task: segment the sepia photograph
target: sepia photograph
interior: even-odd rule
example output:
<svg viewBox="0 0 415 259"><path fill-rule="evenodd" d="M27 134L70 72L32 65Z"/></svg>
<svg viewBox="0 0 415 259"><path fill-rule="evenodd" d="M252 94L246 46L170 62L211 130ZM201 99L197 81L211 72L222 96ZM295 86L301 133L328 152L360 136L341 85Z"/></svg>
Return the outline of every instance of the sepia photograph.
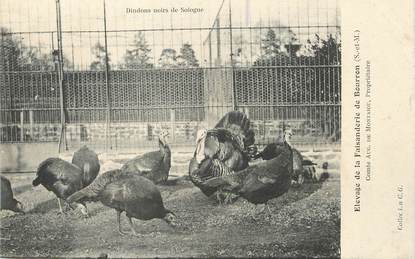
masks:
<svg viewBox="0 0 415 259"><path fill-rule="evenodd" d="M340 258L341 212L342 71L341 10L338 0L211 0L132 1L100 0L0 0L0 170L1 176L0 257L41 257L116 258L217 257Z"/></svg>

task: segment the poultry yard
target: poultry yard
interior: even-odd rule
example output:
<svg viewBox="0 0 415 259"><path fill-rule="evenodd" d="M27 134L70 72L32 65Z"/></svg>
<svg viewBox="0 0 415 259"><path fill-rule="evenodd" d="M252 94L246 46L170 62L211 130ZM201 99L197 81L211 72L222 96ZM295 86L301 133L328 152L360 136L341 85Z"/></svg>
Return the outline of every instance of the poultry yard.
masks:
<svg viewBox="0 0 415 259"><path fill-rule="evenodd" d="M136 229L140 236L122 236L117 232L116 211L99 203L87 203L90 214L90 218L83 218L78 211L70 211L65 215L58 214L58 205L54 195L41 186L32 187L31 183L36 174L32 173L7 175L12 184L15 197L24 204L27 213L23 215L8 211L1 211L1 255L6 257L25 256L94 257L105 254L109 257L230 257L297 257L301 256L324 257L340 257L340 185L339 152L328 151L323 154L308 153L320 165L330 157L333 162L329 162L329 178L321 183L305 182L301 187L293 187L285 194L268 202L272 214L260 213L255 220L251 215L254 209L261 210L241 198L231 205L220 205L215 201L203 195L199 189L186 179L169 181L168 185L158 185L166 207L177 215L179 225L173 228L160 219L145 221L134 220ZM187 159L175 157L170 174L174 177L187 174ZM119 164L112 161L105 161L101 172ZM124 229L128 229L127 220L123 213L122 224Z"/></svg>

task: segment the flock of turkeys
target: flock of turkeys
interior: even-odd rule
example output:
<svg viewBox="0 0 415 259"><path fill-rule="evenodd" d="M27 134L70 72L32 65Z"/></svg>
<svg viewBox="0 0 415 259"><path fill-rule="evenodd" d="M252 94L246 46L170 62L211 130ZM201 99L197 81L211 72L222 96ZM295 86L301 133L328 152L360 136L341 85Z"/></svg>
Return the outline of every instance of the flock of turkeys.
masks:
<svg viewBox="0 0 415 259"><path fill-rule="evenodd" d="M286 193L293 184L302 184L305 178L313 178L314 167L315 163L302 157L301 153L293 147L290 141L292 133L289 129L274 143L268 145L260 152L256 151L254 131L250 128L251 122L244 113L237 111L228 112L211 130L203 129L197 132L196 143L196 149L189 165L189 179L207 196L217 198L220 203L230 203L241 197L254 204L266 204L271 199L278 197ZM168 133L162 132L159 136L159 150L143 154L128 161L119 169L108 171L99 175L100 165L97 154L85 146L75 152L71 163L58 158L49 158L41 162L37 170L36 177L33 181L33 186L43 185L47 190L53 192L57 196L60 213L64 213L62 202L65 206L65 210L78 208L84 216L88 216L86 202L99 202L117 211L118 230L122 234L128 233L121 230L121 215L124 211L130 224L131 230L130 234L137 235L132 222L132 218L143 220L158 218L162 219L172 226L176 226L177 222L175 214L171 211L165 208L159 189L156 185L166 183L171 165L171 151L167 141ZM24 213L24 209L21 203L14 199L10 181L1 175L1 208ZM264 161L254 161L260 158Z"/></svg>

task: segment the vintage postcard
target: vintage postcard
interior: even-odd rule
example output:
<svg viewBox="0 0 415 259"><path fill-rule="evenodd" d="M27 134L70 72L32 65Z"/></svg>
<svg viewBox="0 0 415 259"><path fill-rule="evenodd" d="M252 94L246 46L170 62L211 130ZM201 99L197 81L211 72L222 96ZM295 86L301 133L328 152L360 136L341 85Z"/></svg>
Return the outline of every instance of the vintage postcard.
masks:
<svg viewBox="0 0 415 259"><path fill-rule="evenodd" d="M0 170L1 176L0 257L123 258L207 257L336 258L415 258L414 197L415 148L414 29L413 2L318 0L155 0L151 1L113 0L0 0Z"/></svg>

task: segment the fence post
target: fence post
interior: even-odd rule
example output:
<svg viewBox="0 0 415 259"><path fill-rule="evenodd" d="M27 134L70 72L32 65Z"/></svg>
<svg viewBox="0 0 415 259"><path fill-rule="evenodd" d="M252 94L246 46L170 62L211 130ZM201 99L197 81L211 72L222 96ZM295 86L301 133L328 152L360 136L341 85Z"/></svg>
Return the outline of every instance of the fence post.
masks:
<svg viewBox="0 0 415 259"><path fill-rule="evenodd" d="M34 132L34 128L33 130L34 122L33 110L29 110L29 115L30 131L30 135L33 140Z"/></svg>
<svg viewBox="0 0 415 259"><path fill-rule="evenodd" d="M232 93L231 92L232 102L232 110L236 110L237 109L236 96L235 86L234 79L234 72L233 65L234 67L233 56L233 47L232 28L232 15L231 4L231 0L229 0L229 29L230 45L229 43L230 49L230 74L231 78L230 78Z"/></svg>
<svg viewBox="0 0 415 259"><path fill-rule="evenodd" d="M1 45L0 52L0 71L8 71L8 69L6 69L6 57L4 49L4 37L5 31L0 31L1 38L1 42L0 47Z"/></svg>
<svg viewBox="0 0 415 259"><path fill-rule="evenodd" d="M175 141L175 111L174 109L170 109L170 117L171 131L171 135L172 143L176 142Z"/></svg>
<svg viewBox="0 0 415 259"><path fill-rule="evenodd" d="M220 18L218 17L216 18L217 30L216 29L217 39L217 56L215 62L215 66L220 66L222 62L221 61L221 46L220 25Z"/></svg>
<svg viewBox="0 0 415 259"><path fill-rule="evenodd" d="M21 110L20 115L20 141L24 141L24 112L25 111Z"/></svg>
<svg viewBox="0 0 415 259"><path fill-rule="evenodd" d="M65 150L67 150L66 135L66 126L64 108L64 102L63 79L63 61L62 38L61 19L60 0L56 0L56 13L57 27L58 57L58 78L60 98L60 109L61 125L61 129L58 147L58 153L60 153L62 144L65 148Z"/></svg>
<svg viewBox="0 0 415 259"><path fill-rule="evenodd" d="M246 106L242 108L242 112L249 118L250 118L249 111L249 107L246 107Z"/></svg>
<svg viewBox="0 0 415 259"><path fill-rule="evenodd" d="M106 18L106 11L105 0L103 0L104 22L104 30L105 52L105 72L106 102L107 106L106 113L106 123L105 144L105 149L106 153L111 148L110 137L111 109L110 103L110 99L109 72L109 60L108 56L107 39Z"/></svg>

